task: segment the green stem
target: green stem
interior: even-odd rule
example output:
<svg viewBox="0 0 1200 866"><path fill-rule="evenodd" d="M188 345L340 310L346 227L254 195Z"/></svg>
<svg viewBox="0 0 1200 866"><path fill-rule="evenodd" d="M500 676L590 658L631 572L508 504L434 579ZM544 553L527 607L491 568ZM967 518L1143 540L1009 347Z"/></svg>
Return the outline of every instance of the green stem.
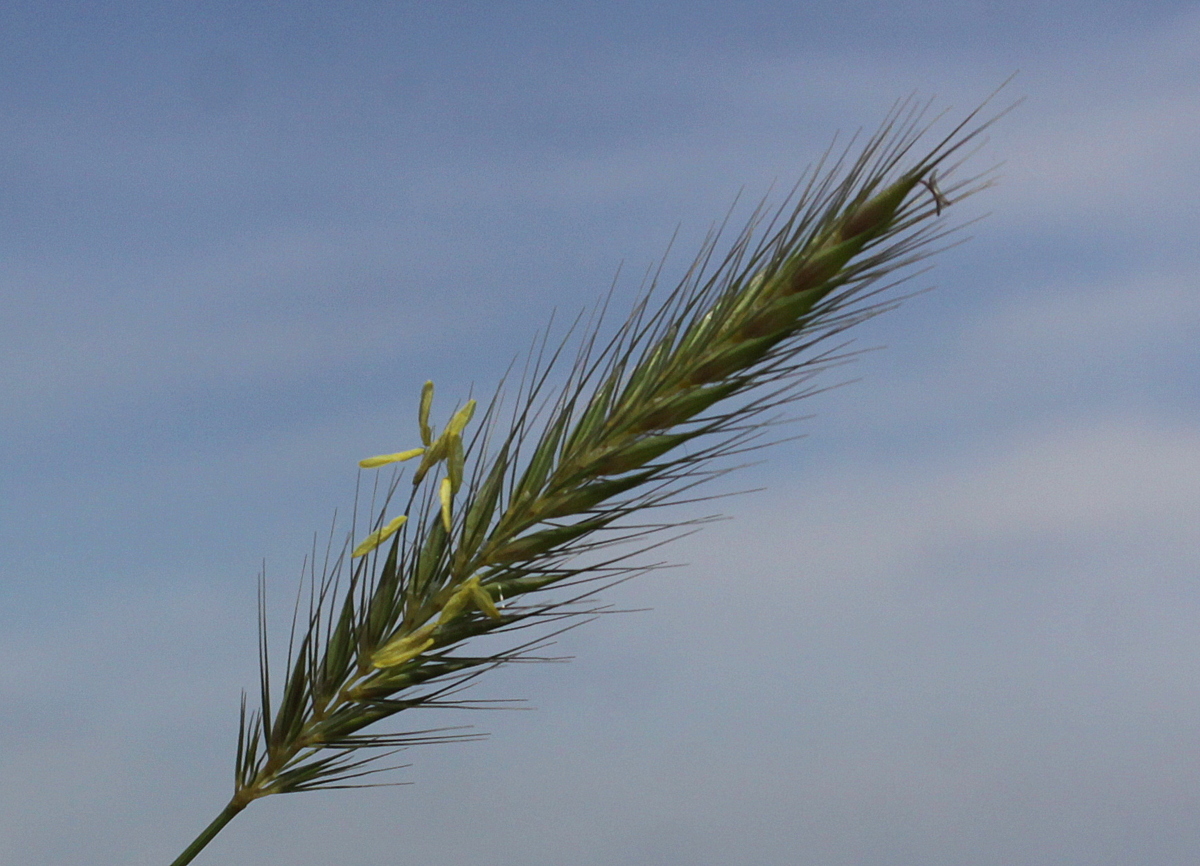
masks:
<svg viewBox="0 0 1200 866"><path fill-rule="evenodd" d="M234 799L224 809L179 856L170 866L183 866L192 862L195 857L247 804Z"/></svg>

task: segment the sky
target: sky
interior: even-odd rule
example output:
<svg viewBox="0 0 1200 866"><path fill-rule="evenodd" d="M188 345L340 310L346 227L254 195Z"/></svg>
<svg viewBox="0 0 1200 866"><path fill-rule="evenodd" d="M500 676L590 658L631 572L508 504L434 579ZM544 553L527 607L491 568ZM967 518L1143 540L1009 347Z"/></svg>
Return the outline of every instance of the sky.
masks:
<svg viewBox="0 0 1200 866"><path fill-rule="evenodd" d="M13 3L0 8L0 302L0 854L0 864L168 864L229 798L240 690L255 687L255 578L265 565L273 614L282 621L313 536L353 503L358 458L410 446L419 384L433 378L442 411L472 392L486 393L554 315L567 320L616 285L614 304L632 304L647 267L678 277L710 227L737 201L776 200L833 139L876 127L897 100L916 94L957 120L1016 72L994 105L1024 101L992 128L971 166L996 169L998 185L947 210L970 240L940 254L909 288L933 287L854 333L860 357L819 380L832 388L801 404L803 440L782 444L713 492L764 488L719 502L727 518L669 548L677 567L610 590L604 600L634 610L562 636L554 650L575 660L494 672L477 695L527 698L533 711L436 716L432 724L474 724L488 740L410 750L399 787L275 797L253 804L195 861L199 864L454 863L686 866L944 866L1200 863L1200 363L1200 256L1193 238L1200 177L1200 4L1193 2L751 2Z"/></svg>

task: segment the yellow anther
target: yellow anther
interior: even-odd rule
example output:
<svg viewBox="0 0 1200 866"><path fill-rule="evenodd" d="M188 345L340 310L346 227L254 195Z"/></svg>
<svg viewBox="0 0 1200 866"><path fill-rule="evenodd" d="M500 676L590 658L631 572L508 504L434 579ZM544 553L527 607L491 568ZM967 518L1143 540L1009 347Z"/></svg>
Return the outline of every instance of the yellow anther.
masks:
<svg viewBox="0 0 1200 866"><path fill-rule="evenodd" d="M438 620L438 625L447 624L471 605L493 619L500 619L501 615L487 589L482 586L479 575L475 575L462 583L444 606Z"/></svg>
<svg viewBox="0 0 1200 866"><path fill-rule="evenodd" d="M453 488L452 481L448 478L443 478L439 487L439 494L441 505L441 513L444 527L447 533L450 533L452 528L452 510Z"/></svg>
<svg viewBox="0 0 1200 866"><path fill-rule="evenodd" d="M467 402L465 406L456 413L448 424L444 435L460 435L468 424L472 417L476 407L476 401L472 399Z"/></svg>
<svg viewBox="0 0 1200 866"><path fill-rule="evenodd" d="M416 448L401 452L376 456L359 461L359 467L366 469L375 468L396 462L402 462L424 454L425 448Z"/></svg>
<svg viewBox="0 0 1200 866"><path fill-rule="evenodd" d="M418 656L436 642L432 636L436 629L452 621L469 608L474 607L491 618L498 620L503 618L488 590L481 583L479 574L461 583L443 606L437 619L406 635L395 638L373 654L371 661L373 666L380 669L398 666Z"/></svg>
<svg viewBox="0 0 1200 866"><path fill-rule="evenodd" d="M379 546L399 530L407 520L406 514L395 518L381 528L369 534L353 551L352 558L356 558L365 555Z"/></svg>
<svg viewBox="0 0 1200 866"><path fill-rule="evenodd" d="M432 445L432 430L429 423L429 417L433 396L434 386L432 381L427 381L422 388L419 411L419 423L421 439L424 445L428 446Z"/></svg>
<svg viewBox="0 0 1200 866"><path fill-rule="evenodd" d="M502 619L502 617L493 600L490 594L479 582L478 576L476 577L471 588L472 600L478 609L490 618L496 620Z"/></svg>
<svg viewBox="0 0 1200 866"><path fill-rule="evenodd" d="M409 634L395 639L374 653L371 660L373 666L379 669L398 666L416 657L430 647L435 641L429 636L437 626L434 624L428 624Z"/></svg>
<svg viewBox="0 0 1200 866"><path fill-rule="evenodd" d="M440 435L426 447L420 463L413 476L414 487L420 484L429 470L442 461L450 457L455 449L457 440L461 439L461 434L473 415L477 402L472 399L454 415L450 422ZM423 440L427 433L431 434L426 420L422 420L422 434ZM426 419L426 406L423 393L422 418ZM461 441L457 443L457 447L461 450ZM432 394L431 386L427 383L430 389L427 393ZM453 489L457 490L457 483Z"/></svg>

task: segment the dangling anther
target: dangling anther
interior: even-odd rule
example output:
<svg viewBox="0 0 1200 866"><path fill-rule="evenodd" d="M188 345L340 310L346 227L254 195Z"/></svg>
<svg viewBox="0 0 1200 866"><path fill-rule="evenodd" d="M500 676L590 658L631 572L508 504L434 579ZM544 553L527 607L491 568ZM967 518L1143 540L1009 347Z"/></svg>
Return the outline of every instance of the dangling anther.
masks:
<svg viewBox="0 0 1200 866"><path fill-rule="evenodd" d="M938 188L936 182L936 170L932 170L929 174L928 178L922 178L920 181L929 191L933 197L935 205L935 212L939 217L944 206L950 206L951 202Z"/></svg>

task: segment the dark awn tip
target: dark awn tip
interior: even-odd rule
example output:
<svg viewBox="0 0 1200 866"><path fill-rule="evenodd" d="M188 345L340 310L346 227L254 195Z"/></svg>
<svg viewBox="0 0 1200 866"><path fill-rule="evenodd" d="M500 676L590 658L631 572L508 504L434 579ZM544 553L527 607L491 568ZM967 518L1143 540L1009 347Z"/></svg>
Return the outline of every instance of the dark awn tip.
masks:
<svg viewBox="0 0 1200 866"><path fill-rule="evenodd" d="M927 178L921 178L920 183L926 187L933 197L935 206L935 214L939 216L941 215L943 207L948 207L952 202L938 189L936 179L936 170L931 170Z"/></svg>

